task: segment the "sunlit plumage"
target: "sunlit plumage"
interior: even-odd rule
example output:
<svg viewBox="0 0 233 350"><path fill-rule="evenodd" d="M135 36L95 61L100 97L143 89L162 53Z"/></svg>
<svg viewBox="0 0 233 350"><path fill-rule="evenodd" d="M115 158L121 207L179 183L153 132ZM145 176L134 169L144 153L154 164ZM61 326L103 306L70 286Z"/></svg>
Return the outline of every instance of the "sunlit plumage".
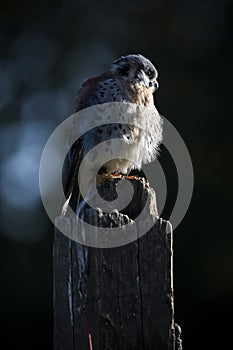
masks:
<svg viewBox="0 0 233 350"><path fill-rule="evenodd" d="M158 75L157 71L150 61L141 55L133 55L131 54L115 60L109 70L98 76L87 80L81 87L78 93L76 101L76 113L74 117L74 124L69 141L68 174L65 181L65 196L71 198L73 192L79 192L74 190L77 179L78 167L83 158L90 163L88 167L95 175L98 170L101 175L109 176L116 173L128 174L131 169L138 168L140 169L143 164L151 162L156 158L158 147L162 139L162 120L157 111L154 105L153 94L158 88L158 84L157 79ZM92 106L110 103L132 104L139 107L142 112L144 107L147 112L145 115L141 112L139 117L135 112L135 120L137 119L138 126L121 123L103 124L83 134L84 123L79 116L79 112ZM84 155L95 146L104 141L108 140L109 153L112 147L111 140L115 139L119 140L115 145L121 153L127 150L127 157L122 156L100 164L101 155L97 155L92 161ZM83 135L72 145L77 130ZM150 110L150 117L148 118L148 110Z"/></svg>

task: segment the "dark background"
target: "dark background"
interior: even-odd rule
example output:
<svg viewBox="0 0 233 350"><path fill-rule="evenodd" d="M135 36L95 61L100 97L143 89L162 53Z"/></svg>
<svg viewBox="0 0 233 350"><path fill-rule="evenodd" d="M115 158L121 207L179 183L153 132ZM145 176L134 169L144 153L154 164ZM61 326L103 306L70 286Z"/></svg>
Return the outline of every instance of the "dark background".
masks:
<svg viewBox="0 0 233 350"><path fill-rule="evenodd" d="M6 341L6 348L31 349L52 349L52 252L53 230L41 203L38 182L38 170L41 153L49 135L58 124L73 112L76 93L83 80L108 68L113 59L128 53L143 53L158 67L160 88L155 97L157 108L176 128L183 138L190 152L194 168L195 184L192 202L183 221L174 233L174 250L175 318L182 328L184 349L226 348L232 337L231 333L233 278L233 241L230 209L232 196L232 161L229 154L232 144L231 120L232 116L233 54L231 45L232 39L232 14L229 0L141 1L136 0L96 1L49 0L40 2L11 0L0 2L0 102L1 124L0 138L1 150L0 184L1 194L0 248L1 274L1 343ZM170 172L168 178L172 196L173 178ZM166 163L166 152L162 152L161 163ZM162 216L167 219L170 204Z"/></svg>

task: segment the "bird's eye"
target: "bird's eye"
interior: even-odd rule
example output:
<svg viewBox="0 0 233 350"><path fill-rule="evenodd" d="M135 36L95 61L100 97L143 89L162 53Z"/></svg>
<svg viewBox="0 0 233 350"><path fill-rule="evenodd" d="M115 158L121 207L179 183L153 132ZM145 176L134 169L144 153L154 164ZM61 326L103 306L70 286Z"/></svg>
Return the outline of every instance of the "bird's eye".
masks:
<svg viewBox="0 0 233 350"><path fill-rule="evenodd" d="M152 69L148 69L146 72L146 73L149 78L149 79L153 79L155 74L154 75L154 71Z"/></svg>

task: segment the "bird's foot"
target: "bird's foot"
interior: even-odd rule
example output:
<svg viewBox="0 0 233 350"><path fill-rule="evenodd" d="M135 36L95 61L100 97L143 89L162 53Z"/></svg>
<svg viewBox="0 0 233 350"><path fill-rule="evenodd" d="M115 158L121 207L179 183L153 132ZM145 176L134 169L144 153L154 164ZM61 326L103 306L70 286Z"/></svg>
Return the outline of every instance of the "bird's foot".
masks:
<svg viewBox="0 0 233 350"><path fill-rule="evenodd" d="M123 175L120 173L116 172L114 173L108 174L104 173L106 174L97 175L96 184L97 186L104 183L105 180L109 180L122 179L134 180L138 178L137 177L133 175Z"/></svg>
<svg viewBox="0 0 233 350"><path fill-rule="evenodd" d="M122 174L116 172L116 173L111 174L109 175L109 179L116 179L124 177L122 175Z"/></svg>
<svg viewBox="0 0 233 350"><path fill-rule="evenodd" d="M110 174L109 179L118 179L118 178L122 179L135 180L136 178L136 176L132 175L123 175L120 173L112 173L114 174Z"/></svg>
<svg viewBox="0 0 233 350"><path fill-rule="evenodd" d="M132 175L129 175L125 176L126 179L131 180L135 180L136 178L136 176Z"/></svg>
<svg viewBox="0 0 233 350"><path fill-rule="evenodd" d="M100 175L99 174L97 175L96 180L96 186L97 186L104 183L106 181L104 180L108 180L121 179L123 177L122 174L118 173L109 174L105 173Z"/></svg>

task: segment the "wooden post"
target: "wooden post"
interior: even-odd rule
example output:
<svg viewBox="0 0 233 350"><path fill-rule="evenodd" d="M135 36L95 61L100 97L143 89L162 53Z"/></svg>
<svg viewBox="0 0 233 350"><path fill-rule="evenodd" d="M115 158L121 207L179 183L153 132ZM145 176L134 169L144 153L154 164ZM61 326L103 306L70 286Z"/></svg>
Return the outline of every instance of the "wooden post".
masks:
<svg viewBox="0 0 233 350"><path fill-rule="evenodd" d="M157 218L153 227L140 238L126 245L114 248L98 248L88 247L73 241L55 229L54 250L54 350L115 350L131 349L136 350L150 349L163 350L175 350L175 342L172 273L172 232L170 223L157 217L155 194L144 179L131 180L134 187L134 197L131 203L122 213L104 214L102 212L89 209L85 211L86 220L101 227L107 227L110 223L119 226L136 217L145 204L146 198L150 199L149 214ZM117 180L108 180L100 188L100 194L104 196L114 196L114 184ZM72 225L68 218L64 218L64 225Z"/></svg>

